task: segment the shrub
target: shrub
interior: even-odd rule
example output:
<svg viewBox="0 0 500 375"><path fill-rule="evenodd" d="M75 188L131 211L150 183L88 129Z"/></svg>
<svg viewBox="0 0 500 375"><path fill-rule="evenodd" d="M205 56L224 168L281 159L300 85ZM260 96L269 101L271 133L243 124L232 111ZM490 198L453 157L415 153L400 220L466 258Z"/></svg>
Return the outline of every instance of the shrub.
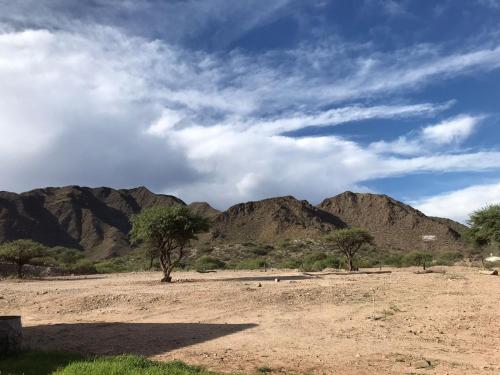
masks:
<svg viewBox="0 0 500 375"><path fill-rule="evenodd" d="M253 247L251 251L256 255L260 256L264 256L268 254L269 254L270 251L274 249L274 247L270 245L258 245L254 247Z"/></svg>
<svg viewBox="0 0 500 375"><path fill-rule="evenodd" d="M341 262L339 258L332 256L328 256L324 254L319 253L313 254L305 257L304 261L301 266L301 270L308 272L318 272L323 270L326 268L340 268Z"/></svg>
<svg viewBox="0 0 500 375"><path fill-rule="evenodd" d="M413 252L408 253L403 256L402 261L403 265L408 266L422 266L425 271L426 266L432 262L433 256L431 253L427 252L415 251L411 251Z"/></svg>
<svg viewBox="0 0 500 375"><path fill-rule="evenodd" d="M205 271L215 269L221 269L225 267L225 262L213 257L204 256L196 260L194 267L197 271Z"/></svg>
<svg viewBox="0 0 500 375"><path fill-rule="evenodd" d="M278 264L278 268L293 269L295 269L300 268L303 262L299 259L294 258L290 258L283 262Z"/></svg>
<svg viewBox="0 0 500 375"><path fill-rule="evenodd" d="M236 270L237 269L243 269L252 270L257 269L264 268L267 264L266 260L261 258L255 258L253 259L246 259L241 261L235 265Z"/></svg>
<svg viewBox="0 0 500 375"><path fill-rule="evenodd" d="M439 254L436 260L436 264L441 265L450 266L464 259L464 255L458 252L445 252L440 254Z"/></svg>
<svg viewBox="0 0 500 375"><path fill-rule="evenodd" d="M71 273L76 274L93 274L98 273L97 269L94 263L94 262L91 261L87 259L82 259L75 264L67 266L64 269Z"/></svg>

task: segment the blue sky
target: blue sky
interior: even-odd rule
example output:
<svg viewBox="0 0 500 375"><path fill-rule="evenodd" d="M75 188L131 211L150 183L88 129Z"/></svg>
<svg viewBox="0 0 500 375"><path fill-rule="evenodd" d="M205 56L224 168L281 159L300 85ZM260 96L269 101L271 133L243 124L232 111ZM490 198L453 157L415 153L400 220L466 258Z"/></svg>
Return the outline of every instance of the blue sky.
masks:
<svg viewBox="0 0 500 375"><path fill-rule="evenodd" d="M75 185L125 187L144 185L156 192L174 194L187 201L207 201L221 209L238 202L290 194L314 203L346 190L384 193L411 204L430 215L450 217L464 222L471 211L500 200L500 0L455 1L323 0L228 1L224 0L119 1L111 0L74 1L64 0L0 0L0 160L1 190L23 191L42 186Z"/></svg>

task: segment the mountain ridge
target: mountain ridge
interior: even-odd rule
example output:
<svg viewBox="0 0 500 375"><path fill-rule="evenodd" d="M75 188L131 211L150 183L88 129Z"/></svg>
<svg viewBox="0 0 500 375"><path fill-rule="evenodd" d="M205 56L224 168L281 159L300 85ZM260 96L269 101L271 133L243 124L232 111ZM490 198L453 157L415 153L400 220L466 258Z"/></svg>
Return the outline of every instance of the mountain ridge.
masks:
<svg viewBox="0 0 500 375"><path fill-rule="evenodd" d="M211 221L211 232L200 236L200 241L213 244L254 242L271 243L289 239L320 238L330 230L354 226L366 228L373 234L378 247L403 251L417 250L422 247L422 234L433 234L438 236L434 246L444 250L463 249L463 243L459 231L466 226L448 219L429 217L412 207L385 195L345 192L324 200L315 206L304 200L299 200L292 196L276 197L236 204L223 211L216 210L206 202L193 202L189 204L174 196L154 193L142 186L130 189L115 189L107 187L94 188L71 185L72 186L38 188L22 193L0 192L0 242L23 238L31 238L49 246L66 246L82 250L91 258L97 259L123 255L131 250L128 238L131 216L148 207L159 205L171 206L176 204L185 205Z"/></svg>

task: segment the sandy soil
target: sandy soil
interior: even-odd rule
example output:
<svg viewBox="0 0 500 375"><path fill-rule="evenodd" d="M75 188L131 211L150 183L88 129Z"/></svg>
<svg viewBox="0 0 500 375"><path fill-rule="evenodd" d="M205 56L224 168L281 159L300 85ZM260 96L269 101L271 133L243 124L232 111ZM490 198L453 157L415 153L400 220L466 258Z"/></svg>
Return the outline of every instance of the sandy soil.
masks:
<svg viewBox="0 0 500 375"><path fill-rule="evenodd" d="M62 280L17 281L9 280L0 282L0 314L22 314L25 330L25 343L33 348L66 350L100 354L135 353L162 360L178 359L219 371L255 373L259 367L267 366L278 374L500 374L500 277L481 275L476 270L464 268L446 268L446 274L415 275L411 269L395 270L392 274L336 276L331 274L307 279L301 273L280 271L256 272L176 273L177 282L170 285L159 284L159 273L140 273L100 276ZM430 368L418 368L422 359L430 361Z"/></svg>

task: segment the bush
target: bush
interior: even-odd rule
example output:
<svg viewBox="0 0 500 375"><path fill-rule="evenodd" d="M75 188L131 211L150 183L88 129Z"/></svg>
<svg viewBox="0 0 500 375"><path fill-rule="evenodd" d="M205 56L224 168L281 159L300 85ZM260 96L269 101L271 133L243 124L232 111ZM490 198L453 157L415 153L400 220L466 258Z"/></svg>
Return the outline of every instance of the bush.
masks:
<svg viewBox="0 0 500 375"><path fill-rule="evenodd" d="M243 269L252 270L257 269L264 268L267 264L266 260L261 258L256 258L252 259L245 259L234 265L234 268L239 269Z"/></svg>
<svg viewBox="0 0 500 375"><path fill-rule="evenodd" d="M97 269L94 263L94 262L91 261L87 259L82 259L75 264L62 268L65 269L65 270L70 273L83 275L81 274L94 274L98 273Z"/></svg>
<svg viewBox="0 0 500 375"><path fill-rule="evenodd" d="M294 258L290 258L283 262L278 264L277 266L278 268L291 269L296 269L300 268L303 262L299 259Z"/></svg>
<svg viewBox="0 0 500 375"><path fill-rule="evenodd" d="M260 245L253 247L251 251L256 255L260 256L264 256L268 254L269 254L270 251L274 249L274 247L270 245Z"/></svg>
<svg viewBox="0 0 500 375"><path fill-rule="evenodd" d="M404 255L402 259L402 264L406 266L423 266L425 270L425 265L430 265L431 261L432 263L433 256L431 253L427 252L416 251L412 251Z"/></svg>
<svg viewBox="0 0 500 375"><path fill-rule="evenodd" d="M307 256L301 266L301 271L312 272L318 272L323 270L326 268L340 268L341 262L339 258L332 256L327 256L323 254L325 256Z"/></svg>
<svg viewBox="0 0 500 375"><path fill-rule="evenodd" d="M213 257L204 256L196 260L194 267L197 271L205 271L215 269L221 269L225 267L225 262Z"/></svg>
<svg viewBox="0 0 500 375"><path fill-rule="evenodd" d="M439 254L436 260L436 264L441 265L447 266L451 266L460 261L464 258L463 254L462 254L458 252L446 252Z"/></svg>

